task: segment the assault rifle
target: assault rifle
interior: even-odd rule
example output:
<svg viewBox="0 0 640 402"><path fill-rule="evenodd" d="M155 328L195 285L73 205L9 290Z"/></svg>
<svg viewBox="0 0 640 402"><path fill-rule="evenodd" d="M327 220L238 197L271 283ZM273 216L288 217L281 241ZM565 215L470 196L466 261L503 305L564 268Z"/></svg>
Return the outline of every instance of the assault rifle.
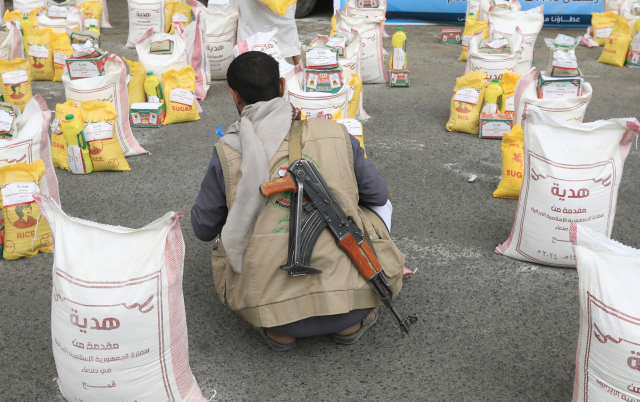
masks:
<svg viewBox="0 0 640 402"><path fill-rule="evenodd" d="M365 239L365 234L357 225L353 217L346 215L315 167L311 162L301 159L291 164L282 178L263 183L260 187L261 195L266 198L278 193L291 191L289 245L287 264L280 267L292 276L297 276L315 273L322 273L322 271L310 266L311 255L316 242L322 231L327 227L335 239L338 246L345 251L362 276L369 282L385 306L389 308L404 332L409 334L409 327L419 320L415 314L402 319L392 303L393 290L371 246ZM308 202L305 207L303 200L306 195ZM306 213L306 218L302 221L303 209Z"/></svg>

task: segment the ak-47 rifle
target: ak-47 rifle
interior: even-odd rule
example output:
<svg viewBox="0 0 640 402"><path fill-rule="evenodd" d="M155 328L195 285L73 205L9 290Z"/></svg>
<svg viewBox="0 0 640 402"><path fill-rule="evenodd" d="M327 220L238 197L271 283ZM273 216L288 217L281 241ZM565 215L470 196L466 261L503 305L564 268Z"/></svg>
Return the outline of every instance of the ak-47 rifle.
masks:
<svg viewBox="0 0 640 402"><path fill-rule="evenodd" d="M306 275L312 273L322 273L322 271L310 266L311 255L316 242L322 231L327 227L335 239L338 246L346 252L360 273L371 285L385 306L389 308L404 332L408 334L410 325L418 321L416 314L402 319L392 303L393 290L372 248L365 239L365 234L357 225L353 217L347 216L313 164L308 161L301 159L291 164L282 178L263 183L260 187L261 195L266 198L278 193L291 191L289 244L290 244L287 263L280 267L292 276ZM309 202L303 207L303 199L305 195ZM307 215L302 223L303 208Z"/></svg>

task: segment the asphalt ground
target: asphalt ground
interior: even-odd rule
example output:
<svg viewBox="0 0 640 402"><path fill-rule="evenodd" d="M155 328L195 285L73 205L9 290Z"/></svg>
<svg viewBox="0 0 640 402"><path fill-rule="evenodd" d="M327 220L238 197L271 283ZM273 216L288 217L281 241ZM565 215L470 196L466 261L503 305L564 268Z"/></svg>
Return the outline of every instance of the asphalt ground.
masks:
<svg viewBox="0 0 640 402"><path fill-rule="evenodd" d="M217 392L216 401L361 401L569 401L572 395L579 317L577 272L573 269L552 268L513 260L496 254L493 249L508 238L518 201L491 197L501 173L500 141L445 131L455 79L464 73L464 63L457 61L462 46L439 44L440 26L406 26L411 88L390 88L385 85L365 85L365 108L372 118L364 123L366 151L390 189L394 207L392 234L416 274L408 279L394 303L402 314L417 313L421 319L404 339L390 314L384 310L378 323L353 346L336 345L326 336L298 340L297 348L284 353L272 352L248 324L219 301L214 288L210 262L211 244L197 240L190 226L190 212L216 141L215 126L231 124L238 116L225 82L214 82L202 106L204 110L199 121L153 129L133 129L135 136L151 154L128 158L132 172L99 172L80 177L57 169L63 209L70 215L102 223L139 228L172 210L186 212L182 225L186 249L183 287L189 335L189 354L192 371L207 398ZM50 319L52 255L42 254L30 259L0 263L0 401L59 401L64 400L52 379L57 376L52 353ZM577 48L578 61L595 91L584 121L640 116L640 71L595 63L602 49ZM613 239L639 249L637 201L640 197L640 153L634 146L626 162L619 193ZM113 30L103 29L102 44L107 51L136 61L135 50L125 48L128 26L126 1L108 0ZM298 23L301 40L307 43L317 34L329 34L329 14L316 14ZM62 82L33 82L33 91L42 95L51 109L65 100ZM537 42L535 66L545 68L549 57L542 39L562 33L576 37L584 31L544 29ZM474 183L467 180L471 173L479 177ZM384 40L386 50L391 48L390 39Z"/></svg>

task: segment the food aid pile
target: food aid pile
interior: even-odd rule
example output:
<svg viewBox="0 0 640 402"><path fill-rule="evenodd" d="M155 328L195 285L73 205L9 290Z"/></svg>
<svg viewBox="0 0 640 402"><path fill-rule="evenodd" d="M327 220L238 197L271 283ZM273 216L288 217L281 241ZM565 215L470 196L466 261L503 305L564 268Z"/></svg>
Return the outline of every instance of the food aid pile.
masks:
<svg viewBox="0 0 640 402"><path fill-rule="evenodd" d="M468 2L468 14L462 39L462 59L466 62L465 74L456 81L451 100L451 116L445 127L450 131L473 134L483 138L501 138L502 162L502 176L493 197L518 199L518 206L511 234L495 251L512 258L554 266L576 267L576 262L569 235L571 225L577 223L608 237L612 231L618 189L626 156L640 128L638 121L634 118L582 123L592 95L592 87L585 79L575 49L585 38L562 35L544 39L550 55L549 62L540 69L533 66L533 48L544 21L543 6L521 11L516 1L474 0ZM606 44L616 43L616 30L612 24L610 30ZM618 21L621 27L630 27L622 16ZM627 34L625 46L631 43ZM604 52L602 58L614 53ZM600 24L594 14L594 24ZM605 35L600 30L596 37Z"/></svg>
<svg viewBox="0 0 640 402"><path fill-rule="evenodd" d="M604 13L592 13L592 22L586 33L581 39L580 43L588 47L603 47L601 55L597 61L606 64L636 68L640 67L640 3L633 0L609 0L604 3Z"/></svg>

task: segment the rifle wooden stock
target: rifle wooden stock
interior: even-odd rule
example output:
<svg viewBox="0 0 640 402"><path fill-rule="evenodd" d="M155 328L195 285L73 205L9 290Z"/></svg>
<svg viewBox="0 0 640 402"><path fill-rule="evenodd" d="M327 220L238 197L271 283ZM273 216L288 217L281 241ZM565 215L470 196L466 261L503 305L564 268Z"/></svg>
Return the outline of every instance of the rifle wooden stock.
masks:
<svg viewBox="0 0 640 402"><path fill-rule="evenodd" d="M290 191L295 192L297 189L297 185L295 181L289 172L286 172L282 178L266 182L260 185L260 192L263 197L266 198L279 193Z"/></svg>
<svg viewBox="0 0 640 402"><path fill-rule="evenodd" d="M344 251L345 251L362 276L367 280L368 280L381 269L381 265L366 242L363 242L360 247L355 240L352 234L348 234L345 238L336 244ZM364 251L364 255L361 250L361 246Z"/></svg>

